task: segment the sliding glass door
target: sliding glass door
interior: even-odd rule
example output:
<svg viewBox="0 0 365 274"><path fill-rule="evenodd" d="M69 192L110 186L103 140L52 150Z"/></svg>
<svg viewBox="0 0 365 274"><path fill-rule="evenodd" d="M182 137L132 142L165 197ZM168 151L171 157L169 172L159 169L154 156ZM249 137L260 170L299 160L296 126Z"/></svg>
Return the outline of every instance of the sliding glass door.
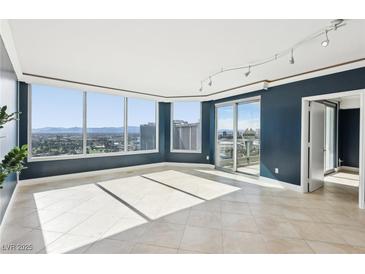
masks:
<svg viewBox="0 0 365 274"><path fill-rule="evenodd" d="M216 109L216 148L216 159L215 163L217 168L233 171L234 165L234 108L232 104L227 106L221 106Z"/></svg>
<svg viewBox="0 0 365 274"><path fill-rule="evenodd" d="M226 104L216 106L216 168L253 175L259 175L260 167L260 99L254 99L237 102L225 103Z"/></svg>
<svg viewBox="0 0 365 274"><path fill-rule="evenodd" d="M237 171L254 175L259 175L260 167L260 101L250 101L237 104Z"/></svg>

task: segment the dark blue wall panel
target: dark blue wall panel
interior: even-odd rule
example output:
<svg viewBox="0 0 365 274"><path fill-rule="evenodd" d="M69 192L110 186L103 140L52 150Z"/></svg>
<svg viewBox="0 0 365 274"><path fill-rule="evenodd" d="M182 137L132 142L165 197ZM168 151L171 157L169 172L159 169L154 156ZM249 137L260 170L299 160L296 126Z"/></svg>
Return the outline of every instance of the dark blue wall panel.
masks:
<svg viewBox="0 0 365 274"><path fill-rule="evenodd" d="M159 103L159 152L156 153L128 155L101 157L94 157L79 159L58 160L46 161L30 162L26 163L27 169L21 173L20 179L26 179L43 177L90 171L115 168L137 165L156 163L165 161L165 126L166 124L164 115L169 104ZM28 84L20 83L20 110L23 114L20 123L20 144L24 144L27 143L27 119Z"/></svg>
<svg viewBox="0 0 365 274"><path fill-rule="evenodd" d="M360 109L343 109L339 111L339 131L338 129L339 140L338 144L339 150L339 158L344 161L340 164L344 166L355 167L359 168L359 150L360 118Z"/></svg>

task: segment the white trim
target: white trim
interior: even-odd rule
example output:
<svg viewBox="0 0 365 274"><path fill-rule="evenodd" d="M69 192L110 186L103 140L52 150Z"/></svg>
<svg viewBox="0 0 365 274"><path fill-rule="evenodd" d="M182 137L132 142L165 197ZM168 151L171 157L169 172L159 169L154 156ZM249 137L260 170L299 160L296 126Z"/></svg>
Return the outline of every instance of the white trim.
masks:
<svg viewBox="0 0 365 274"><path fill-rule="evenodd" d="M161 162L157 163L141 165L137 165L119 168L107 169L92 171L84 172L53 176L23 180L19 181L21 186L26 185L32 185L53 182L63 180L75 179L89 177L114 173L125 172L150 168L170 166L175 167L182 167L205 168L214 168L214 166L209 164L189 163L167 162Z"/></svg>
<svg viewBox="0 0 365 274"><path fill-rule="evenodd" d="M4 225L7 218L7 216L9 213L9 209L12 208L13 203L18 191L19 182L18 175L17 176L17 180L16 178L17 183L16 184L13 192L10 198L10 200L4 213L3 218L0 222L0 239L2 239L2 230L5 226Z"/></svg>
<svg viewBox="0 0 365 274"><path fill-rule="evenodd" d="M83 91L83 126L82 131L83 137L82 135L83 141L83 154L86 155L87 153L87 92L85 91Z"/></svg>
<svg viewBox="0 0 365 274"><path fill-rule="evenodd" d="M365 120L365 91L364 89L360 96L360 144L359 171L359 180L360 178L359 187L359 207L363 209L365 209L365 130L364 126Z"/></svg>
<svg viewBox="0 0 365 274"><path fill-rule="evenodd" d="M303 193L302 187L300 185L296 185L294 184L288 183L278 180L262 176L261 177L260 175L259 180L270 183L277 184L281 186L286 189L294 191Z"/></svg>
<svg viewBox="0 0 365 274"><path fill-rule="evenodd" d="M237 108L238 103L233 103L233 171L236 172L237 172L237 160L238 162L237 155L237 138L238 120L238 106Z"/></svg>
<svg viewBox="0 0 365 274"><path fill-rule="evenodd" d="M202 152L202 113L203 115L202 108L202 102L196 101L181 101L178 103L191 102L195 102L199 103L200 107L199 127L199 133L200 137L198 141L199 143L199 149L195 150L187 150L177 149L173 149L173 131L174 111L174 102L171 102L170 105L170 153L192 153L201 154Z"/></svg>
<svg viewBox="0 0 365 274"><path fill-rule="evenodd" d="M365 159L365 142L364 138L365 134L364 121L365 123L365 90L363 89L341 92L305 97L302 98L301 128L301 185L303 192L308 192L308 156L308 113L309 107L308 105L310 101L325 100L348 96L360 95L361 106L360 109L360 147L359 151L360 155L359 176L360 174L359 191L359 208L365 209Z"/></svg>
<svg viewBox="0 0 365 274"><path fill-rule="evenodd" d="M247 86L226 91L206 96L189 97L189 96L181 98L182 95L175 94L176 98L164 98L153 94L140 94L136 93L131 96L131 92L126 92L114 90L108 90L108 93L112 93L115 95L119 95L128 97L149 99L150 100L156 100L160 102L192 101L206 101L223 99L232 96L240 95L260 90L266 90L270 93L270 88L277 86L313 78L323 76L359 68L365 67L365 61L359 61L352 63L338 66L331 68L323 69L319 71L306 73L298 76L288 76L288 78L271 82L265 82L271 79L265 79L258 83L256 82ZM106 92L106 88L89 86L85 84L70 83L58 80L46 79L22 74L20 80L30 84L40 84L51 85L61 87L67 87L75 89L80 89L99 92ZM195 96L199 94L193 92L192 95ZM281 76L286 78L286 75Z"/></svg>
<svg viewBox="0 0 365 274"><path fill-rule="evenodd" d="M359 168L355 167L345 166L339 166L339 167L334 170L337 171L344 171L355 172L359 172Z"/></svg>
<svg viewBox="0 0 365 274"><path fill-rule="evenodd" d="M124 117L123 121L124 135L124 152L127 152L128 150L128 142L127 125L126 127L128 120L127 122L128 114L128 97L123 97L124 99Z"/></svg>
<svg viewBox="0 0 365 274"><path fill-rule="evenodd" d="M261 95L256 96L248 97L245 98L234 100L227 101L219 103L216 103L215 106L218 107L229 105L242 103L256 101L261 101Z"/></svg>
<svg viewBox="0 0 365 274"><path fill-rule="evenodd" d="M210 164L200 163L195 163L177 162L163 162L164 166L180 167L184 167L201 168L209 168L214 169L214 165Z"/></svg>

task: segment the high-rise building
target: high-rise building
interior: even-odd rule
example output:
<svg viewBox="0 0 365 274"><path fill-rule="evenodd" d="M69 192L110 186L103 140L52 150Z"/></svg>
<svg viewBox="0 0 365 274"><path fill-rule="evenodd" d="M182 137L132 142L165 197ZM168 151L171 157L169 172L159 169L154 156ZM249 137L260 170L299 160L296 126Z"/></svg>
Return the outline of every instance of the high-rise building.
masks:
<svg viewBox="0 0 365 274"><path fill-rule="evenodd" d="M173 139L174 149L195 150L199 149L200 137L199 123L189 123L185 121L181 120L174 120L173 125Z"/></svg>
<svg viewBox="0 0 365 274"><path fill-rule="evenodd" d="M141 150L148 150L155 149L156 147L156 124L154 123L147 123L149 124L140 125L140 133L141 135L140 140Z"/></svg>

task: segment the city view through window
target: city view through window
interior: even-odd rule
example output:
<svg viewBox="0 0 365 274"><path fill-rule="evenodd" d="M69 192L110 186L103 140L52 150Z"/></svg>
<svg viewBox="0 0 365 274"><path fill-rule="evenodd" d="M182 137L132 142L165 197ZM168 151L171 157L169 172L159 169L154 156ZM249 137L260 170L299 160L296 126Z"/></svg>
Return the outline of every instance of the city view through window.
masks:
<svg viewBox="0 0 365 274"><path fill-rule="evenodd" d="M129 151L148 150L155 150L157 145L156 140L156 102L147 100L135 99L128 98L128 125L126 130L124 124L124 114L125 102L124 97L100 93L87 92L86 109L86 154L93 154ZM66 155L76 155L84 153L83 142L83 92L75 90L38 85L32 85L31 140L31 151L32 157L42 157ZM128 148L125 148L124 141L125 132L127 132L128 140Z"/></svg>
<svg viewBox="0 0 365 274"><path fill-rule="evenodd" d="M176 102L172 104L172 114L172 146L173 150L199 151L201 146L201 132L200 128L201 112L201 106L200 102Z"/></svg>
<svg viewBox="0 0 365 274"><path fill-rule="evenodd" d="M254 174L258 174L259 170L260 154L260 103L255 101L247 103L237 104L237 111L235 114L233 105L224 106L217 109L217 148L218 152L217 157L217 165L223 168L233 169L234 163L234 150L236 149L236 157L237 171ZM234 146L234 116L237 115L237 137L236 148Z"/></svg>

